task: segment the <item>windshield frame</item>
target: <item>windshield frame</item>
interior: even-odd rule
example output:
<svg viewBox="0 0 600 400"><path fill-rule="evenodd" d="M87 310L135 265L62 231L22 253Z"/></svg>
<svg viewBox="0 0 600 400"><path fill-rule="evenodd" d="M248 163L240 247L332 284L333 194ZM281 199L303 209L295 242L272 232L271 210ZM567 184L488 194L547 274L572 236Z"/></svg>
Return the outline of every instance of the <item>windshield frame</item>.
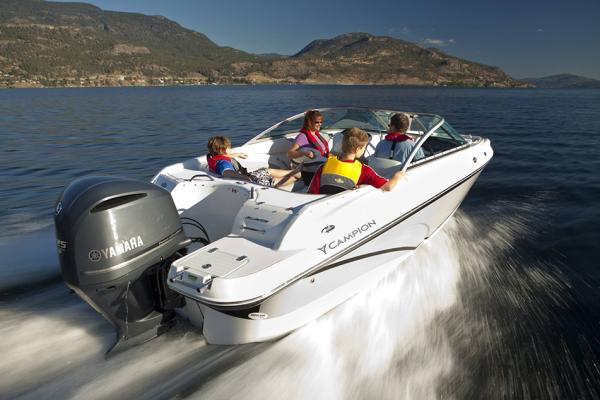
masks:
<svg viewBox="0 0 600 400"><path fill-rule="evenodd" d="M433 115L434 119L439 118L438 122L433 124L433 126L427 131L420 119L419 121L418 115L413 118L421 127L425 133L423 134L415 144L411 152L407 158L402 165L401 171L405 172L420 148L421 148L424 142L440 127L444 125L445 121L443 117L437 115Z"/></svg>
<svg viewBox="0 0 600 400"><path fill-rule="evenodd" d="M368 129L361 128L372 134L379 134L382 138L389 130L389 118L396 113L403 113L409 116L412 121L408 131L413 135L418 136L414 147L408 157L402 164L400 168L403 172L414 166L420 165L440 156L438 155L432 155L413 163L413 160L419 150L430 136L434 135L441 126L453 139L463 143L452 149L443 152L443 154L461 149L470 145L470 142L467 140L450 125L445 120L442 116L432 113L422 113L385 109L381 109L362 107L328 107L314 109L325 114L332 112L339 111L363 112L372 113L378 125ZM268 141L273 141L284 138L290 139L298 133L299 129L294 128L271 137L270 133L283 125L292 121L302 120L306 112L302 112L289 117L264 130L260 133L248 141L245 145ZM327 126L319 132L327 134L334 134L340 132L346 128L328 128ZM450 129L444 129L447 125Z"/></svg>
<svg viewBox="0 0 600 400"><path fill-rule="evenodd" d="M366 128L362 127L360 128L370 133L385 134L388 130L388 125L389 121L384 121L381 114L389 114L390 116L397 112L401 112L414 117L427 115L429 116L442 118L434 114L420 113L415 113L390 110L359 107L330 107L328 108L317 108L316 110L322 113L327 113L339 111L346 111L371 113L378 125L371 128ZM293 133L297 133L300 129L294 129L272 137L270 133L285 124L294 121L299 120L304 118L305 112L303 112L289 117L281 121L266 129L248 141L247 145L267 140L274 140L285 137ZM319 132L328 133L333 133L341 131L346 128L339 128L326 126Z"/></svg>

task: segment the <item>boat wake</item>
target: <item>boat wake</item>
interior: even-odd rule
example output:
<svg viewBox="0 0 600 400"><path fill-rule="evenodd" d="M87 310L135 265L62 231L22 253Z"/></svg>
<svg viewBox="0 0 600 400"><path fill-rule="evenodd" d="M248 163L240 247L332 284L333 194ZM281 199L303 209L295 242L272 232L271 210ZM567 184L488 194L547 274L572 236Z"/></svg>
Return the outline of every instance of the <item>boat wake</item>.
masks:
<svg viewBox="0 0 600 400"><path fill-rule="evenodd" d="M453 246L450 232L456 230L456 224L452 222L429 243L424 244L390 276L367 292L356 296L331 312L300 330L275 343L259 355L219 376L196 393L197 398L281 398L284 392L287 399L325 398L329 399L356 398L435 398L436 383L452 369L452 353L444 333L435 327L434 321L456 303L459 265L453 255Z"/></svg>
<svg viewBox="0 0 600 400"><path fill-rule="evenodd" d="M475 395L476 380L460 370L477 368L502 342L501 335L480 305L474 304L482 290L488 290L498 282L492 265L506 261L519 238L529 234L527 224L518 218L488 224L486 219L475 219L459 212L437 235L422 245L388 277L310 324L275 342L237 346L208 346L197 329L184 322L157 339L105 360L104 353L114 339L113 327L62 284L50 284L2 299L0 306L0 337L0 393L9 398L163 398L182 397L220 399L390 398L432 398ZM531 287L548 289L556 299L563 289L556 277L539 269L530 269L530 287L515 290L516 295L531 291Z"/></svg>
<svg viewBox="0 0 600 400"><path fill-rule="evenodd" d="M425 395L434 389L432 383L451 369L452 361L447 342L436 329L428 329L437 315L456 303L456 286L459 275L459 266L452 256L452 245L449 233L457 225L452 222L429 243L424 244L397 271L375 287L355 297L318 320L277 342L243 346L206 346L202 336L192 327L183 325L151 342L105 360L104 353L113 339L112 327L65 287L59 284L23 294L17 300L4 304L0 312L3 323L0 351L4 356L0 364L0 391L11 396L23 395L27 398L45 398L57 393L70 398L109 398L139 395L158 398L169 397L182 392L208 398L264 398L266 392L279 399L281 392L294 388L292 398L311 396L335 398L355 394L360 397L384 389L396 394L399 386L407 393ZM393 387L385 382L396 382Z"/></svg>

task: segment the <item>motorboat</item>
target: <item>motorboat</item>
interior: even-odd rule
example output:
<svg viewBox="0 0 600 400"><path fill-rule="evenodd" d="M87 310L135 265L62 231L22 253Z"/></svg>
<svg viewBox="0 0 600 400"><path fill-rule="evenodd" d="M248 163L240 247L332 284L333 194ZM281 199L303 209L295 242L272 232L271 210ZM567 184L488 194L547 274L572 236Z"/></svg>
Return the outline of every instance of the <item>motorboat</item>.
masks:
<svg viewBox="0 0 600 400"><path fill-rule="evenodd" d="M271 187L219 176L209 170L205 155L168 166L159 172L150 183L120 178L98 176L79 178L66 187L56 203L55 218L57 245L63 278L70 287L114 325L117 331L115 350L147 340L161 333L179 318L185 318L201 329L206 341L213 344L237 344L264 341L281 337L324 314L357 293L370 287L393 270L421 244L433 236L454 213L493 155L489 139L458 133L443 117L434 114L406 112L410 119L409 133L415 138L415 147L403 162L374 156L376 146L385 136L390 118L396 111L359 108L319 108L324 120L321 131L330 141L331 154L339 153L345 128L357 127L366 130L370 139L363 161L387 178L400 169L407 175L390 193L366 185L332 195L311 195L301 180L285 187ZM264 167L289 168L290 162L286 153L302 125L304 113L300 113L275 124L233 151L248 155L240 162L250 170ZM425 156L417 159L419 148Z"/></svg>

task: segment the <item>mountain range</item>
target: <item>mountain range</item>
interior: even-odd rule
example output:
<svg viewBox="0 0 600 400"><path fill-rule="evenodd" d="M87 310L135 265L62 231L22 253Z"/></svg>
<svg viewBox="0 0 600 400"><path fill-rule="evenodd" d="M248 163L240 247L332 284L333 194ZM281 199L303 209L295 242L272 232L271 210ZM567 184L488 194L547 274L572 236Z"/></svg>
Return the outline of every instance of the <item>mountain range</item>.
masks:
<svg viewBox="0 0 600 400"><path fill-rule="evenodd" d="M600 88L600 80L593 79L571 74L559 74L540 78L526 78L521 80L528 83L529 83L539 88L558 88L562 89L579 88Z"/></svg>
<svg viewBox="0 0 600 400"><path fill-rule="evenodd" d="M415 44L386 36L377 36L366 33L349 33L330 39L313 41L293 56L270 54L257 55L218 45L201 33L187 29L164 17L122 12L106 11L90 4L48 2L40 0L1 0L0 5L0 86L103 86L232 83L382 84L493 87L532 87L531 83L516 80L497 68L454 57L434 48L424 48Z"/></svg>

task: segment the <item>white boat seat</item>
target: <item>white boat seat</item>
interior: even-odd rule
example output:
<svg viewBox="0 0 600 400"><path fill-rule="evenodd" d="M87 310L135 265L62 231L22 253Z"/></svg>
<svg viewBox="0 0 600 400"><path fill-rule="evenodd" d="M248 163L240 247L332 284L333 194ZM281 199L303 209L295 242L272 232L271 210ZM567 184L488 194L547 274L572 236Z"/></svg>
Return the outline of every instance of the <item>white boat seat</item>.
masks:
<svg viewBox="0 0 600 400"><path fill-rule="evenodd" d="M370 157L368 160L368 165L372 168L379 174L383 176L390 176L394 172L400 169L402 163L396 160L386 158L374 157Z"/></svg>
<svg viewBox="0 0 600 400"><path fill-rule="evenodd" d="M385 169L398 166L402 164L402 163L396 160L386 158L376 157L373 157L369 158L369 166L370 166L375 169Z"/></svg>
<svg viewBox="0 0 600 400"><path fill-rule="evenodd" d="M342 131L333 135L329 146L330 146L330 154L336 155L342 155L342 151L343 131Z"/></svg>
<svg viewBox="0 0 600 400"><path fill-rule="evenodd" d="M342 154L343 131L339 131L333 135L329 145L330 147L330 153L337 156ZM372 145L368 145L365 155L368 155L371 151L375 151L373 145ZM372 135L367 132L369 139L369 144L370 144L372 139Z"/></svg>

